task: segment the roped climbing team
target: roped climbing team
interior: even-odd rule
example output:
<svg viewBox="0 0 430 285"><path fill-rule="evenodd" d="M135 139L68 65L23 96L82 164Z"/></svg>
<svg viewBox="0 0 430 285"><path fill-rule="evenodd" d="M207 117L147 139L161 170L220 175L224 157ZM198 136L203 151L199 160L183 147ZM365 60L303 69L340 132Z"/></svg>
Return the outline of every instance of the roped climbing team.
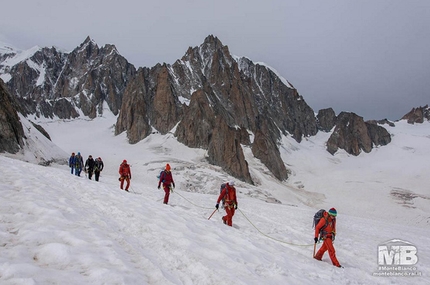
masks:
<svg viewBox="0 0 430 285"><path fill-rule="evenodd" d="M338 267L342 267L337 259L333 243L336 232L336 217L337 213L336 209L332 208L323 214L325 215L315 227L315 244L319 241L318 236L321 235L321 239L324 243L314 257L314 258L320 261L327 250L334 266ZM90 154L84 165L83 159L79 151L76 156L74 152L70 156L68 163L71 170L71 174L75 173L76 176L80 176L82 169L88 174L88 178L91 180L93 173L96 181L99 181L100 173L105 165L99 156L95 161ZM222 217L223 223L229 226L233 225L232 220L238 205L235 185L234 181L229 181L221 190L216 203L215 207L218 211L220 202L223 201L223 205L226 215ZM158 184L158 190L162 185L165 193L163 203L168 204L170 194L175 187L175 183L173 177L170 164L166 164L165 168L160 174ZM120 189L128 192L130 187L131 173L130 166L124 158L119 168L119 173ZM126 182L125 189L124 189L124 182Z"/></svg>

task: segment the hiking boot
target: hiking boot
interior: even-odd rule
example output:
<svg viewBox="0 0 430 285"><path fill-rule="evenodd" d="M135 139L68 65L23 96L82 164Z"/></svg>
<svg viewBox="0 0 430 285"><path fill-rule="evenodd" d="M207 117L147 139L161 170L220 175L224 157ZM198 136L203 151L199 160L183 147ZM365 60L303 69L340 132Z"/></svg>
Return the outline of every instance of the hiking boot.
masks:
<svg viewBox="0 0 430 285"><path fill-rule="evenodd" d="M313 258L319 261L322 261L322 259L315 256Z"/></svg>
<svg viewBox="0 0 430 285"><path fill-rule="evenodd" d="M223 217L222 216L222 220L224 224L227 224L225 218Z"/></svg>
<svg viewBox="0 0 430 285"><path fill-rule="evenodd" d="M334 265L339 268L343 268L343 265L342 267L339 263L339 265Z"/></svg>

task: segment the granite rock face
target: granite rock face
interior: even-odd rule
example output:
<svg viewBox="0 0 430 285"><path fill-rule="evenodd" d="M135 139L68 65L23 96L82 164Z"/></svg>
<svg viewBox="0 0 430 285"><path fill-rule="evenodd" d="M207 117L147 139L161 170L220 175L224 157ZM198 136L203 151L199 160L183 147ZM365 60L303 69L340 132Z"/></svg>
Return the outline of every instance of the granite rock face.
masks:
<svg viewBox="0 0 430 285"><path fill-rule="evenodd" d="M381 126L377 124L367 121L365 123L368 130L368 133L372 141L374 147L375 146L383 146L389 144L391 141L391 136L387 130Z"/></svg>
<svg viewBox="0 0 430 285"><path fill-rule="evenodd" d="M250 147L255 156L261 160L279 180L287 179L287 170L280 157L278 142L282 134L291 136L299 142L305 136L315 135L317 131L316 121L313 111L295 89L266 66L257 64L246 58L236 58L231 55L227 47L222 44L219 39L209 35L200 46L188 49L184 56L171 65L158 65L150 69L142 68L131 78L124 94L124 98L116 128L116 134L126 131L130 142L136 142L148 135L151 126L164 135L176 126L174 133L178 140L188 146L208 149L209 162L222 166L229 174L248 182L252 181L244 158L243 147ZM257 139L251 142L250 134Z"/></svg>
<svg viewBox="0 0 430 285"><path fill-rule="evenodd" d="M329 108L325 109L320 109L317 115L317 123L318 129L327 132L331 131L332 129L336 124L336 118L337 118L333 109L332 108Z"/></svg>
<svg viewBox="0 0 430 285"><path fill-rule="evenodd" d="M414 108L408 113L404 115L401 119L403 120L407 120L407 122L411 124L418 123L423 123L425 119L426 120L430 120L430 109L427 104L423 107L420 107Z"/></svg>
<svg viewBox="0 0 430 285"><path fill-rule="evenodd" d="M337 124L327 143L327 151L333 154L340 149L346 150L344 151L355 156L359 155L362 151L369 153L375 145L376 146L385 145L391 142L391 137L386 129L374 123L364 121L362 117L355 114L356 113L341 112L337 118Z"/></svg>
<svg viewBox="0 0 430 285"><path fill-rule="evenodd" d="M18 106L9 92L3 81L0 78L0 102L1 100L0 109L0 152L16 153L22 148L24 141L24 132L18 116L17 111Z"/></svg>

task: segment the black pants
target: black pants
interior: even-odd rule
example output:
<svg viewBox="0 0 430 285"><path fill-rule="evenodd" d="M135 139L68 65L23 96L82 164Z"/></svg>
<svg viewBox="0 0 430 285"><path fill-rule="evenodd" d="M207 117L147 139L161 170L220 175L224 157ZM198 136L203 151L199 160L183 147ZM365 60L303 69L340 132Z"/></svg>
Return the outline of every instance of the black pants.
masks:
<svg viewBox="0 0 430 285"><path fill-rule="evenodd" d="M88 169L88 178L91 180L93 174L93 170L92 169Z"/></svg>
<svg viewBox="0 0 430 285"><path fill-rule="evenodd" d="M95 177L95 181L99 181L100 173L100 171L95 171L94 173Z"/></svg>

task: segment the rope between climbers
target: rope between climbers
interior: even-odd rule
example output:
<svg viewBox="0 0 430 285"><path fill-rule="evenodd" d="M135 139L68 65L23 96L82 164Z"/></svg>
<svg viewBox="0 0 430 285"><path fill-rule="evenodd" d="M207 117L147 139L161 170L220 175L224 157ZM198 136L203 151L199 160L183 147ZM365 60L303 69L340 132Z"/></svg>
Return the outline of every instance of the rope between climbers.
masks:
<svg viewBox="0 0 430 285"><path fill-rule="evenodd" d="M279 242L282 243L294 246L299 246L303 247L308 246L313 246L313 244L297 244L291 243L278 239L272 237L264 233L254 225L246 215L238 208L239 211L252 226L261 234L266 237ZM172 192L175 193L193 205L200 208L208 209L212 209L213 208L204 207L197 205L192 202L188 199L183 196L176 191Z"/></svg>
<svg viewBox="0 0 430 285"><path fill-rule="evenodd" d="M303 246L301 247L309 246L313 246L313 244L297 244L291 243L281 240L274 238L264 233L254 225L244 213L238 208L237 211L238 209L241 213L246 219L259 233L268 238L272 239L281 243L282 243L294 246Z"/></svg>
<svg viewBox="0 0 430 285"><path fill-rule="evenodd" d="M176 191L172 191L172 193L175 193L187 201L191 204L197 207L205 209L213 209L211 208L205 207L197 205L196 204L192 202L188 199L183 196Z"/></svg>

